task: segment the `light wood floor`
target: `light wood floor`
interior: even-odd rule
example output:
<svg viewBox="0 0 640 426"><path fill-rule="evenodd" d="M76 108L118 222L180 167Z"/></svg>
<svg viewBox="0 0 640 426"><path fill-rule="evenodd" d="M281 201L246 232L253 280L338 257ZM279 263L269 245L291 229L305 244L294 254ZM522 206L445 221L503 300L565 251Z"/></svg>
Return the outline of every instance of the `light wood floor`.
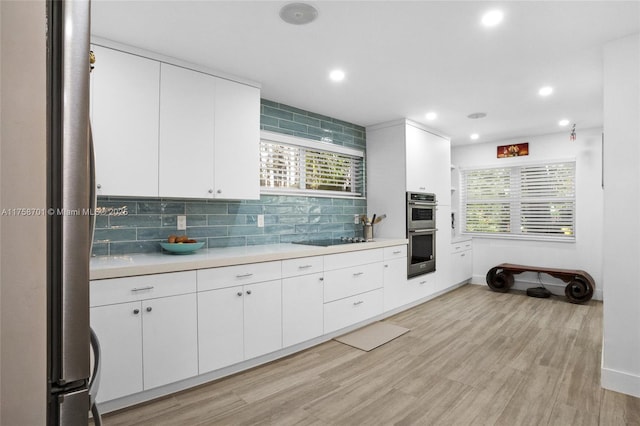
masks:
<svg viewBox="0 0 640 426"><path fill-rule="evenodd" d="M368 353L331 341L281 360L179 394L105 416L102 423L108 425L391 425L640 425L640 399L604 390L599 386L602 331L602 303L592 301L585 305L569 304L564 298L534 299L520 293L497 294L483 286L468 285L386 320L412 331Z"/></svg>

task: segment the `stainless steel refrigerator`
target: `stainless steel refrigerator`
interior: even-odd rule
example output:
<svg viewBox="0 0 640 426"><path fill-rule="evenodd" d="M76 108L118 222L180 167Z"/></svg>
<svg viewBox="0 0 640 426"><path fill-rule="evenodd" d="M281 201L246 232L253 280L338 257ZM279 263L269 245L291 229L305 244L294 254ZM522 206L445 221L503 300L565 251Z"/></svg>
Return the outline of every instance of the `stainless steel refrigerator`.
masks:
<svg viewBox="0 0 640 426"><path fill-rule="evenodd" d="M47 203L48 210L47 221L48 355L48 425L87 425L95 391L91 387L92 376L97 379L97 370L91 367L91 335L89 319L89 263L92 241L95 200L92 149L89 116L89 82L90 0L47 0L47 150Z"/></svg>

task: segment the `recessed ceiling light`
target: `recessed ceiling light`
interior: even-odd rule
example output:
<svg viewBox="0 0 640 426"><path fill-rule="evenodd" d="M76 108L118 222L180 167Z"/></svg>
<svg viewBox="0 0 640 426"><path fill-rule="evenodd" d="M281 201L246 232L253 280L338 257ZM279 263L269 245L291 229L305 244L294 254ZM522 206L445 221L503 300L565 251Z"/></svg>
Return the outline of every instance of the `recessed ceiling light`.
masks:
<svg viewBox="0 0 640 426"><path fill-rule="evenodd" d="M335 69L330 72L329 77L332 81L334 81L338 82L344 80L345 76L345 72L339 69Z"/></svg>
<svg viewBox="0 0 640 426"><path fill-rule="evenodd" d="M561 126L565 126L569 124L569 120L567 119L564 119L560 120L558 124Z"/></svg>
<svg viewBox="0 0 640 426"><path fill-rule="evenodd" d="M282 20L290 24L299 25L307 24L315 20L319 12L311 5L304 3L291 3L281 7L279 14Z"/></svg>
<svg viewBox="0 0 640 426"><path fill-rule="evenodd" d="M540 96L548 96L553 92L553 88L549 86L545 86L540 89L538 93L539 93Z"/></svg>
<svg viewBox="0 0 640 426"><path fill-rule="evenodd" d="M430 112L425 115L425 116L427 120L435 120L433 119L437 118L437 114L434 112Z"/></svg>
<svg viewBox="0 0 640 426"><path fill-rule="evenodd" d="M479 139L479 134L475 133L473 134L471 134L470 137L471 140L475 140Z"/></svg>
<svg viewBox="0 0 640 426"><path fill-rule="evenodd" d="M492 27L497 25L501 22L502 22L504 15L502 11L498 10L493 10L484 14L482 18L482 24L487 27Z"/></svg>
<svg viewBox="0 0 640 426"><path fill-rule="evenodd" d="M482 112L476 112L478 113L473 113L468 115L467 117L470 119L479 119L483 118L487 116L487 114Z"/></svg>

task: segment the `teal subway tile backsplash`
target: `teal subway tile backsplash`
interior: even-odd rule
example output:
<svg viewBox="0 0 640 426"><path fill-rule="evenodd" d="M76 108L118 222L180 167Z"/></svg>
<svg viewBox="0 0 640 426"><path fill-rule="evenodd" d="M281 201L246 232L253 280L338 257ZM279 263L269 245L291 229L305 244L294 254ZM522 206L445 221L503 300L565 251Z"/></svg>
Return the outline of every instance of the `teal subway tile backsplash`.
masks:
<svg viewBox="0 0 640 426"><path fill-rule="evenodd" d="M119 208L125 205L128 212L127 216L97 216L93 252L93 256L161 252L159 243L171 234L183 234L176 227L178 215L187 215L187 235L198 240L205 240L209 248L286 243L308 239L338 238L342 236L362 236L362 226L354 224L353 215L366 215L367 199L351 199L263 194L259 200L247 200L237 201L223 200L99 197L97 206ZM365 129L361 126L275 102L261 99L260 129L366 150ZM264 214L265 227L257 227L257 217Z"/></svg>

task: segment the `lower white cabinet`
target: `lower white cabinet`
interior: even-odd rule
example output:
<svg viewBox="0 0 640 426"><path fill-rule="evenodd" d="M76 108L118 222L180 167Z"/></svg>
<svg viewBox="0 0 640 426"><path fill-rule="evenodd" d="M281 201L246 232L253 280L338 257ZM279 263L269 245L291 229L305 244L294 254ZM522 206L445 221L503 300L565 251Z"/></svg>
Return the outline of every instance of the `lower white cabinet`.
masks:
<svg viewBox="0 0 640 426"><path fill-rule="evenodd" d="M383 290L381 288L376 290L371 291L324 304L324 332L329 333L365 320L380 314L383 312Z"/></svg>
<svg viewBox="0 0 640 426"><path fill-rule="evenodd" d="M413 295L407 280L407 258L403 257L384 261L384 310L387 311L397 308L413 301Z"/></svg>
<svg viewBox="0 0 640 426"><path fill-rule="evenodd" d="M473 273L472 240L468 240L466 241L456 242L451 245L451 251L452 283L457 284L471 280Z"/></svg>
<svg viewBox="0 0 640 426"><path fill-rule="evenodd" d="M323 273L315 273L308 275L298 276L282 279L282 310L283 346L286 347L312 339L323 334Z"/></svg>
<svg viewBox="0 0 640 426"><path fill-rule="evenodd" d="M142 336L142 316L140 302L132 302L90 308L91 326L99 338L101 349L101 378L99 391L97 395L97 402L112 400L127 395L143 391Z"/></svg>
<svg viewBox="0 0 640 426"><path fill-rule="evenodd" d="M198 297L198 321L199 367L200 374L234 364L243 360L253 358L282 348L282 293L280 280L271 281L199 292Z"/></svg>
<svg viewBox="0 0 640 426"><path fill-rule="evenodd" d="M97 396L98 402L110 400L198 375L197 330L197 309L195 289L195 273L181 272L149 276L91 281L91 326L98 337L101 347L101 375L100 390Z"/></svg>

